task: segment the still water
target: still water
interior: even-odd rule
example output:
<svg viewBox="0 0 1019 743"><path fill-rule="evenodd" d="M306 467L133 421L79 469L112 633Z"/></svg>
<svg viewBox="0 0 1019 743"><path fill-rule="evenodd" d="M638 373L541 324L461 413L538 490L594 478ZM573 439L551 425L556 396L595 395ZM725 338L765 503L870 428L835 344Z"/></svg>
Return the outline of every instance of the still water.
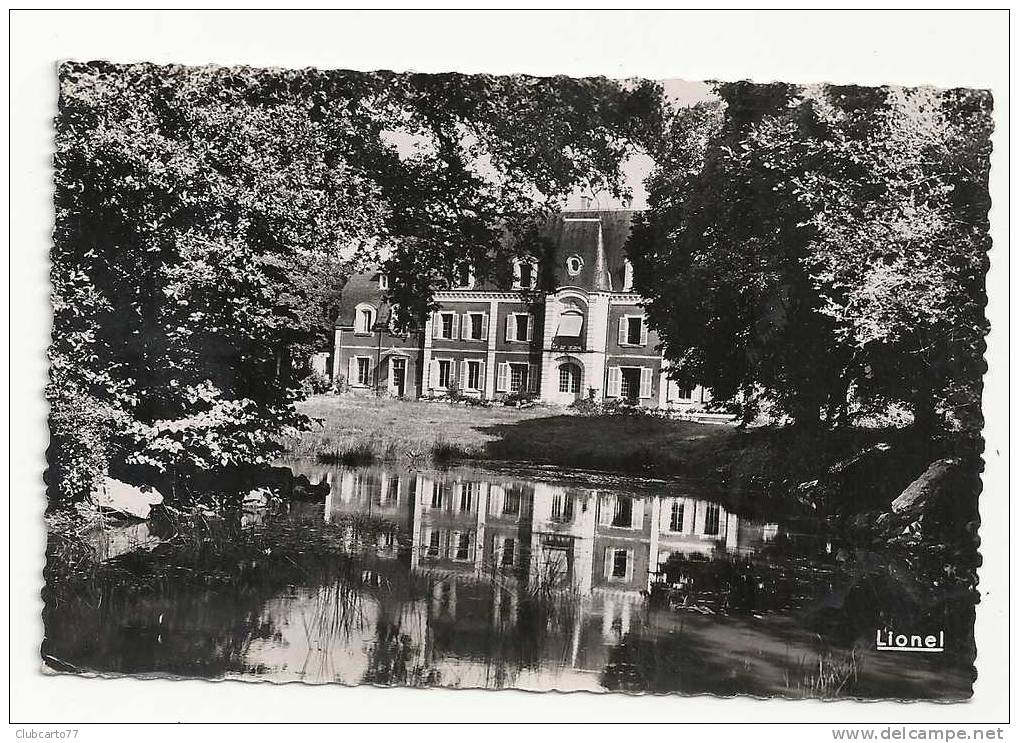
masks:
<svg viewBox="0 0 1019 743"><path fill-rule="evenodd" d="M387 467L341 468L296 461L288 465L314 483L326 483L323 501L249 507L236 524L218 526L204 542L183 544L173 533L153 534L145 524L103 539L110 559L97 579L61 587L47 597L45 662L52 669L83 673L174 674L192 677L327 683L460 687L919 699L961 699L970 696L973 675L972 600L939 595L916 583L913 567L856 546L801 516L744 517L695 486L589 475L469 468L434 471ZM902 632L946 631L945 653L878 652L874 641L877 630L890 627Z"/></svg>

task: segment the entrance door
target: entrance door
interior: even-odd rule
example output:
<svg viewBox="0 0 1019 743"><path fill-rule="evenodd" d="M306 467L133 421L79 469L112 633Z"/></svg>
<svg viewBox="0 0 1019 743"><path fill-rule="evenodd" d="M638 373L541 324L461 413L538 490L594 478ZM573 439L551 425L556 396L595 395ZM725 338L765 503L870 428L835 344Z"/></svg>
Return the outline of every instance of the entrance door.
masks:
<svg viewBox="0 0 1019 743"><path fill-rule="evenodd" d="M402 358L392 358L391 365L393 386L395 393L398 397L405 397L406 364L406 360Z"/></svg>
<svg viewBox="0 0 1019 743"><path fill-rule="evenodd" d="M581 369L576 363L567 361L563 363L558 367L559 379L559 393L564 396L569 395L574 400L580 399L581 395Z"/></svg>

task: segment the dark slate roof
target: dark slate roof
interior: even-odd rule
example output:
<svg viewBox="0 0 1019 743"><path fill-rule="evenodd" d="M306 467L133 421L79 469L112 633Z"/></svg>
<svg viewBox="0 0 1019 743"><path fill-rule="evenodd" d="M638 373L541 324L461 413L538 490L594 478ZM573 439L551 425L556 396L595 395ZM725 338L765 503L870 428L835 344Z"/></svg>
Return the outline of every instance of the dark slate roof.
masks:
<svg viewBox="0 0 1019 743"><path fill-rule="evenodd" d="M589 291L621 290L623 285L625 253L624 246L629 235L633 210L584 210L565 212L553 219L549 226L548 236L557 245L551 267L557 286L576 286ZM567 260L574 255L579 256L584 263L578 276L570 276L567 269Z"/></svg>
<svg viewBox="0 0 1019 743"><path fill-rule="evenodd" d="M548 262L540 267L542 271L552 270L556 286L573 286L589 291L621 291L624 283L625 243L629 236L634 210L580 210L561 213L550 220L544 234L556 247ZM390 307L383 299L384 292L379 289L379 272L353 274L343 289L336 326L351 327L354 323L354 310L358 304L365 302L377 307L379 322L388 323ZM574 255L580 256L583 266L578 276L570 276L567 269L567 260ZM511 287L498 287L480 280L474 291L507 290Z"/></svg>
<svg viewBox="0 0 1019 743"><path fill-rule="evenodd" d="M354 315L356 306L363 303L368 303L375 307L378 312L378 321L385 323L389 320L387 303L383 301L383 291L379 289L379 272L353 274L347 281L342 291L336 323L337 327L352 327L354 323Z"/></svg>

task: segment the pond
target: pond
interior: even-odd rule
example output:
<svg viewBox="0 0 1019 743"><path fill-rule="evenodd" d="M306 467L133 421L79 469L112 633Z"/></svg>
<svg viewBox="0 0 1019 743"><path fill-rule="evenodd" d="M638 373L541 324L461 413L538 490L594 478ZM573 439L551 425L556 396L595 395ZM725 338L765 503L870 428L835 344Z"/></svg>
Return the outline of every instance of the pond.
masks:
<svg viewBox="0 0 1019 743"><path fill-rule="evenodd" d="M348 468L291 461L294 472L322 485L324 499L250 508L231 523L212 523L205 538L184 540L163 528L131 526L139 550L114 549L96 576L48 589L43 657L49 669L78 673L171 674L191 677L324 683L493 688L956 700L969 697L974 678L971 595L931 590L898 557L866 550L797 512L744 516L696 485L579 473L468 467L428 470L383 466ZM885 652L875 649L876 632L945 632L944 652Z"/></svg>

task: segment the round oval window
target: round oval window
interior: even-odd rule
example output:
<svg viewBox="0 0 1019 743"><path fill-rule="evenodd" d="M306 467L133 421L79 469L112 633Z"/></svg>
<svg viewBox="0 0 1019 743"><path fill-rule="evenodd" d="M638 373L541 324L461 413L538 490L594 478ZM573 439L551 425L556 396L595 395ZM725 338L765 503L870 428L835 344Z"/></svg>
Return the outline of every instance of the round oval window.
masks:
<svg viewBox="0 0 1019 743"><path fill-rule="evenodd" d="M583 267L583 261L578 255L573 255L568 258L566 263L568 272L571 276L575 276L579 274Z"/></svg>

